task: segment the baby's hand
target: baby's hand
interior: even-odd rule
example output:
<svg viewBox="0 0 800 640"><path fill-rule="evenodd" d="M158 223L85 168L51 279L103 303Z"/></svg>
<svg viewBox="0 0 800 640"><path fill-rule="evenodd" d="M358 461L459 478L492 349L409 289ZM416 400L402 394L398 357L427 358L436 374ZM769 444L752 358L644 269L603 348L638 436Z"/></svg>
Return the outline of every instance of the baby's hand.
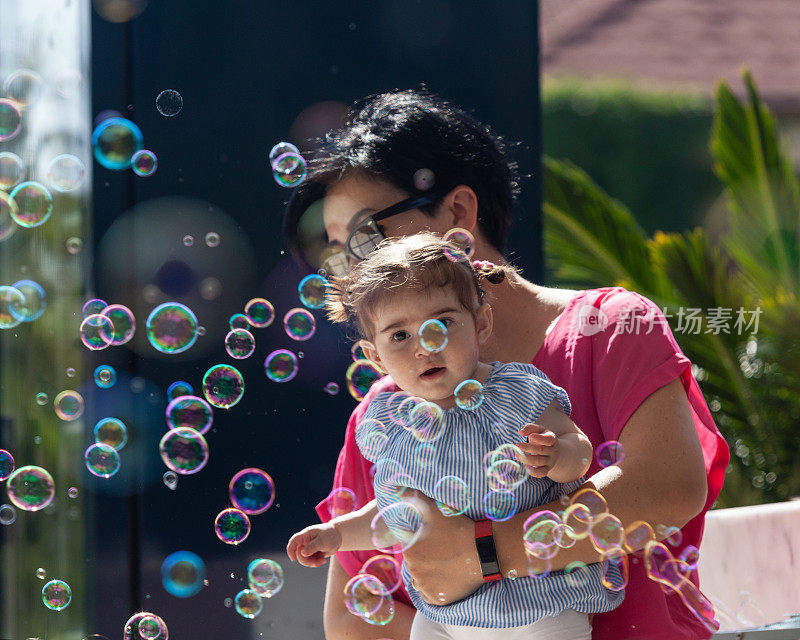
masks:
<svg viewBox="0 0 800 640"><path fill-rule="evenodd" d="M329 523L309 526L292 536L287 545L287 553L290 559L308 567L319 567L326 563L326 559L338 551L342 543L341 534Z"/></svg>
<svg viewBox="0 0 800 640"><path fill-rule="evenodd" d="M523 442L516 444L525 454L521 461L526 467L527 472L533 477L538 478L546 477L557 463L559 454L559 442L558 437L544 426L532 422L523 426L520 430L520 435L528 437L528 442Z"/></svg>

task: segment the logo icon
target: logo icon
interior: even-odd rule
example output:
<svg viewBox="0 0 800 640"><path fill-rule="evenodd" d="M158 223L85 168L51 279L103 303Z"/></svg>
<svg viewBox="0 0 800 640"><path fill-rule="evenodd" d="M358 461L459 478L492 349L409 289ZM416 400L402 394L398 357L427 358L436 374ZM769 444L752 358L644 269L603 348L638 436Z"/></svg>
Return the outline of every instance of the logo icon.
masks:
<svg viewBox="0 0 800 640"><path fill-rule="evenodd" d="M607 314L603 311L590 304L584 304L579 310L577 315L578 329L582 335L591 336L601 331L605 330L609 322Z"/></svg>

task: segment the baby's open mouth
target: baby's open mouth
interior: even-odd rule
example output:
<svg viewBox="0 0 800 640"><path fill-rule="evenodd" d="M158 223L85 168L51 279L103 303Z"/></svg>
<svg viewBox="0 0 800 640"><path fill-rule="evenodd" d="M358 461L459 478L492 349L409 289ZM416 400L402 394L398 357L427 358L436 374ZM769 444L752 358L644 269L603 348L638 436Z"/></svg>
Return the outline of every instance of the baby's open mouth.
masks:
<svg viewBox="0 0 800 640"><path fill-rule="evenodd" d="M425 378L431 378L437 375L446 369L443 367L432 367L420 375L420 377Z"/></svg>

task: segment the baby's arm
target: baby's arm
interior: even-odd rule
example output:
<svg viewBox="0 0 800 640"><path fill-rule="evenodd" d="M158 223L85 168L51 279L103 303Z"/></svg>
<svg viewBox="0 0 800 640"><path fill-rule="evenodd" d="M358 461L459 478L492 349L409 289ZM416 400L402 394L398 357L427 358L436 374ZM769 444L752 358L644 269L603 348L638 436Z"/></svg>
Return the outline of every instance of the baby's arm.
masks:
<svg viewBox="0 0 800 640"><path fill-rule="evenodd" d="M565 413L558 401L554 399L538 418L538 422L524 426L520 431L521 436L528 436L528 441L517 445L526 454L524 462L530 475L534 477L548 477L556 482L563 483L575 481L586 473L590 465L593 453L592 445L587 437Z"/></svg>

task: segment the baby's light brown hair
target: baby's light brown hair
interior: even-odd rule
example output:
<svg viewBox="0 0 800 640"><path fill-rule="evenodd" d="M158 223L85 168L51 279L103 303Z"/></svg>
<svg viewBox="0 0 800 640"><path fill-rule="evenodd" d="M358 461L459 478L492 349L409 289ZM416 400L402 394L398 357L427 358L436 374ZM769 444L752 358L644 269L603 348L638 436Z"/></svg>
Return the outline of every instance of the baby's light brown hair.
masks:
<svg viewBox="0 0 800 640"><path fill-rule="evenodd" d="M484 277L492 283L499 283L510 273L514 271L512 267L495 265L491 263L472 263L459 247L430 232L425 232L414 235L384 240L366 259L360 262L344 277L331 277L326 306L327 316L333 323L349 323L358 333L360 338L372 339L375 308L398 290L408 288L415 291L424 292L432 288L453 288L461 305L473 315L484 301L486 293L480 283L480 278Z"/></svg>

